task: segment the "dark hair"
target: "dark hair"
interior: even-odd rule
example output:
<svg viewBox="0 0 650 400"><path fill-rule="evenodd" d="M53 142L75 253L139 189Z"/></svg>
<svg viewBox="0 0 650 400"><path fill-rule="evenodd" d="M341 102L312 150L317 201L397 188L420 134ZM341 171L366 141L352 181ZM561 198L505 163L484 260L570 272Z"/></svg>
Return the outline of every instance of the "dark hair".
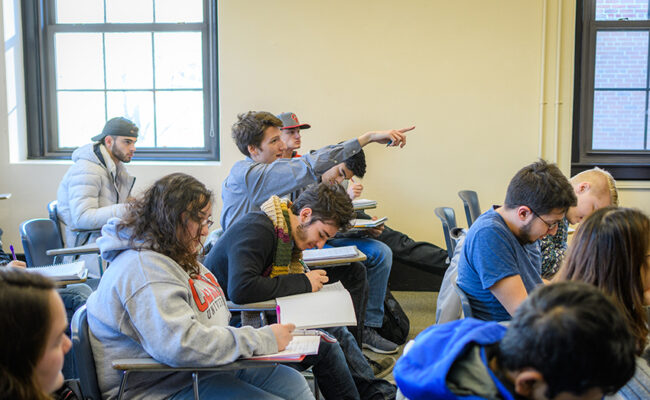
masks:
<svg viewBox="0 0 650 400"><path fill-rule="evenodd" d="M556 209L560 209L566 211L570 207L577 205L577 198L573 188L569 181L562 173L555 164L550 164L542 159L519 170L510 182L508 187L504 205L508 209L513 209L523 205L531 208L540 215L544 215Z"/></svg>
<svg viewBox="0 0 650 400"><path fill-rule="evenodd" d="M56 287L52 281L38 274L29 272L18 268L6 267L0 269L0 303L2 307L0 314L0 344L2 348L0 352L0 399L47 399L51 398L41 388L35 375L35 369L39 361L43 356L52 324L50 292Z"/></svg>
<svg viewBox="0 0 650 400"><path fill-rule="evenodd" d="M356 176L360 178L364 178L366 171L366 163L365 154L362 148L359 152L350 157L344 161L346 167Z"/></svg>
<svg viewBox="0 0 650 400"><path fill-rule="evenodd" d="M200 224L205 217L200 215L201 210L212 202L213 194L199 181L192 176L181 173L173 173L158 180L138 199L130 203L129 211L123 221L118 227L118 231L128 227L131 231L130 245L135 248L146 248L170 257L180 265L189 275L195 275L199 273L199 264L191 244L180 241L176 232L181 229L187 229L187 223L190 219ZM200 237L201 226L200 225L195 237Z"/></svg>
<svg viewBox="0 0 650 400"><path fill-rule="evenodd" d="M548 386L546 397L553 398L564 391L579 395L595 387L602 389L605 394L615 393L633 376L635 369L635 341L626 321L606 295L591 285L579 282L561 282L539 287L519 306L503 338L499 344L497 358L499 367L514 371L529 367L540 372Z"/></svg>
<svg viewBox="0 0 650 400"><path fill-rule="evenodd" d="M646 346L648 332L647 319L643 304L644 287L642 277L650 266L645 263L650 244L650 220L642 211L627 208L605 207L592 213L579 227L573 239L564 263L555 280L568 280L581 281L595 286L613 298L619 308L619 312L624 315L637 341L637 354L641 353Z"/></svg>
<svg viewBox="0 0 650 400"><path fill-rule="evenodd" d="M233 124L232 131L232 137L240 151L246 156L250 156L248 149L249 144L259 148L264 137L264 133L268 127L274 127L282 128L283 124L282 121L272 114L268 112L249 111L238 115L238 121Z"/></svg>
<svg viewBox="0 0 650 400"><path fill-rule="evenodd" d="M339 184L333 184L322 183L311 185L305 189L291 206L291 211L297 216L303 208L309 208L313 211L310 224L319 221L332 224L338 227L343 231L347 230L351 227L350 222L355 216L353 204L344 187Z"/></svg>

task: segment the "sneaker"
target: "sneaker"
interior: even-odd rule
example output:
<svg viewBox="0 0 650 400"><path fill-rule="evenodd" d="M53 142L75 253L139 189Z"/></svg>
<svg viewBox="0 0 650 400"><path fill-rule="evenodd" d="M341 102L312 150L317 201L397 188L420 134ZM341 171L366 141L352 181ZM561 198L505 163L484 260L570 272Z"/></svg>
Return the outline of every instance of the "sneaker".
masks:
<svg viewBox="0 0 650 400"><path fill-rule="evenodd" d="M366 356L367 361L372 368L374 374L376 378L383 378L388 375L392 371L396 361L393 357L389 356L383 358L377 361L374 360Z"/></svg>
<svg viewBox="0 0 650 400"><path fill-rule="evenodd" d="M363 332L363 340L362 347L370 350L376 353L385 354L393 354L398 352L398 345L380 336L377 331L373 328L368 327L364 327Z"/></svg>

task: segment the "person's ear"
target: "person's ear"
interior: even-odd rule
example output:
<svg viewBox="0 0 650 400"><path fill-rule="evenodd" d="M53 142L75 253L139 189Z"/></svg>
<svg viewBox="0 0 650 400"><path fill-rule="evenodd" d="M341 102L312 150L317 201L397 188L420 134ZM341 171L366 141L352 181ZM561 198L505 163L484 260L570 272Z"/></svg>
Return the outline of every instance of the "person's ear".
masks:
<svg viewBox="0 0 650 400"><path fill-rule="evenodd" d="M105 146L106 148L111 149L114 143L114 138L111 136L106 136L104 140Z"/></svg>
<svg viewBox="0 0 650 400"><path fill-rule="evenodd" d="M304 207L306 208L301 209L299 213L299 219L301 224L309 222L311 219L312 213L312 209L308 207Z"/></svg>
<svg viewBox="0 0 650 400"><path fill-rule="evenodd" d="M546 385L546 384L541 373L535 369L531 368L527 368L519 371L514 378L514 389L516 394L531 399L536 398L532 395L536 392L539 392L540 385Z"/></svg>
<svg viewBox="0 0 650 400"><path fill-rule="evenodd" d="M259 149L255 146L251 144L247 146L248 151L251 157L258 154Z"/></svg>
<svg viewBox="0 0 650 400"><path fill-rule="evenodd" d="M517 215L521 221L524 221L528 219L530 215L533 215L532 211L529 207L525 206L521 206L517 208Z"/></svg>
<svg viewBox="0 0 650 400"><path fill-rule="evenodd" d="M589 182L581 182L578 186L577 194L582 194L587 192L590 190L591 186Z"/></svg>

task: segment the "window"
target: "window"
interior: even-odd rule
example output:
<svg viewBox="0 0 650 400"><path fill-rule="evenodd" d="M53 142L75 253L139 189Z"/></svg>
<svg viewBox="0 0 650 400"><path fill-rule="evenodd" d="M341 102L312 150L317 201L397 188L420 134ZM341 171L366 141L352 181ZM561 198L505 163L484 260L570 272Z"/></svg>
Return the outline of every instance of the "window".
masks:
<svg viewBox="0 0 650 400"><path fill-rule="evenodd" d="M577 9L574 126L572 158L572 175L597 165L607 168L617 179L650 179L650 142L648 112L650 88L650 12L648 0L579 0Z"/></svg>
<svg viewBox="0 0 650 400"><path fill-rule="evenodd" d="M216 70L216 31L214 2L205 0L42 0L22 2L25 40L25 82L27 99L28 152L30 158L69 158L74 148L89 142L92 136L99 133L107 120L118 115L129 118L140 128L135 159L178 160L216 160L218 155L216 132L218 117Z"/></svg>

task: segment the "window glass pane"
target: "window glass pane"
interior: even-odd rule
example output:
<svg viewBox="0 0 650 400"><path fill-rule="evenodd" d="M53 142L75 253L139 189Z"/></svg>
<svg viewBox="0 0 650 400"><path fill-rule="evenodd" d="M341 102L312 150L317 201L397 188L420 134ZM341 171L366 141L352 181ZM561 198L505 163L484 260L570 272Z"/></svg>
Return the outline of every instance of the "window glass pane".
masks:
<svg viewBox="0 0 650 400"><path fill-rule="evenodd" d="M595 19L600 20L648 20L648 0L597 0L596 4Z"/></svg>
<svg viewBox="0 0 650 400"><path fill-rule="evenodd" d="M646 88L648 53L648 32L606 32L602 31L597 33L596 46L595 81L595 88Z"/></svg>
<svg viewBox="0 0 650 400"><path fill-rule="evenodd" d="M203 22L203 0L184 0L181 8L179 7L178 0L155 0L155 21L161 23L192 23Z"/></svg>
<svg viewBox="0 0 650 400"><path fill-rule="evenodd" d="M155 69L156 88L160 89L181 88L202 88L202 60L201 33L197 32L175 32L171 33L154 33Z"/></svg>
<svg viewBox="0 0 650 400"><path fill-rule="evenodd" d="M158 147L204 147L204 142L203 95L202 91L167 91L163 92L156 92L157 143Z"/></svg>
<svg viewBox="0 0 650 400"><path fill-rule="evenodd" d="M102 39L102 33L59 33L55 35L55 51L56 89L104 89L103 68Z"/></svg>
<svg viewBox="0 0 650 400"><path fill-rule="evenodd" d="M5 43L13 38L16 34L16 21L18 17L15 15L14 0L2 0L2 7L4 31L4 37Z"/></svg>
<svg viewBox="0 0 650 400"><path fill-rule="evenodd" d="M58 110L58 121L59 147L76 147L91 142L91 138L101 132L106 121L104 102L104 92L99 91L93 92L57 92Z"/></svg>
<svg viewBox="0 0 650 400"><path fill-rule="evenodd" d="M644 145L645 99L646 91L595 91L594 98L593 135L592 146L593 150L636 150L643 149Z"/></svg>
<svg viewBox="0 0 650 400"><path fill-rule="evenodd" d="M104 23L104 13L103 0L56 0L56 8L55 12L56 18L56 23L66 24L67 23Z"/></svg>
<svg viewBox="0 0 650 400"><path fill-rule="evenodd" d="M117 91L117 92L107 92L107 113L108 119L121 116L133 121L139 127L137 147L155 147L153 91Z"/></svg>
<svg viewBox="0 0 650 400"><path fill-rule="evenodd" d="M151 49L151 33L107 33L105 37L106 49L106 80L108 89L153 89L153 73Z"/></svg>
<svg viewBox="0 0 650 400"><path fill-rule="evenodd" d="M153 0L106 0L106 18L108 23L149 23L153 22ZM183 2L177 1L177 6L183 8Z"/></svg>

